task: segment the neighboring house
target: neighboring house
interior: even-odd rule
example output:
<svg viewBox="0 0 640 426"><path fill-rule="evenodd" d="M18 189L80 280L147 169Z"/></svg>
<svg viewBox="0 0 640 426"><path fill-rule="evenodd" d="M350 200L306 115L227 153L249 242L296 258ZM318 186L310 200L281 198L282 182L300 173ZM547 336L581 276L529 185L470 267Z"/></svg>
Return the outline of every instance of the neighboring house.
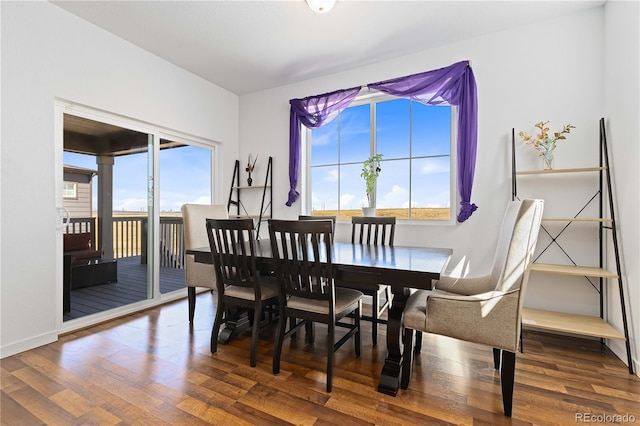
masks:
<svg viewBox="0 0 640 426"><path fill-rule="evenodd" d="M97 175L98 171L69 165L64 165L64 169L63 207L68 211L71 218L85 218L92 217L92 178Z"/></svg>

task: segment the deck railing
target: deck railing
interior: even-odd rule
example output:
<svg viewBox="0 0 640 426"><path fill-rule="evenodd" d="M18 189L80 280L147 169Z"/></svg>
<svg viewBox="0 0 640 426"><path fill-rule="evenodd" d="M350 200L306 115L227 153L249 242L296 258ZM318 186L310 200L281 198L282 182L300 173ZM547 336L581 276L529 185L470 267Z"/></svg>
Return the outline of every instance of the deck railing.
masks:
<svg viewBox="0 0 640 426"><path fill-rule="evenodd" d="M146 217L134 216L114 216L113 221L113 245L114 259L137 256L141 256L141 262L146 264L147 252L147 237L148 229ZM181 217L160 217L160 250L159 261L161 267L184 269L185 258L184 235L183 222ZM72 218L65 232L70 233L91 232L92 247L96 247L97 237L96 218Z"/></svg>

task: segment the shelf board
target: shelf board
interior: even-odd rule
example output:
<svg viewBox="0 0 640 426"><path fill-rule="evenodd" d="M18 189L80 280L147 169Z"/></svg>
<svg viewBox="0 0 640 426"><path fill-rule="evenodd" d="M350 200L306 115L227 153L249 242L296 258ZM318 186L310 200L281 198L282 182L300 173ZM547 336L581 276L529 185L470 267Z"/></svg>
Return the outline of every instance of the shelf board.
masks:
<svg viewBox="0 0 640 426"><path fill-rule="evenodd" d="M561 332L578 335L612 339L625 340L625 337L606 322L598 317L528 308L522 308L522 323L523 327Z"/></svg>
<svg viewBox="0 0 640 426"><path fill-rule="evenodd" d="M233 186L232 189L265 189L265 188L269 189L272 187L268 185L267 186L263 185L253 185L251 186Z"/></svg>
<svg viewBox="0 0 640 426"><path fill-rule="evenodd" d="M255 219L259 219L260 217L260 215L231 215L230 213L229 217L233 219L244 219L248 218ZM269 215L262 215L262 220L266 220L271 218L271 216Z"/></svg>
<svg viewBox="0 0 640 426"><path fill-rule="evenodd" d="M584 172L588 172L605 170L605 167L589 167L587 168L578 168L556 169L533 170L529 171L520 171L516 172L516 175L529 175L550 174L565 173Z"/></svg>
<svg viewBox="0 0 640 426"><path fill-rule="evenodd" d="M612 218L543 218L542 221L551 222L595 222L608 223L612 222Z"/></svg>
<svg viewBox="0 0 640 426"><path fill-rule="evenodd" d="M531 271L559 274L561 275L580 276L599 277L606 278L617 279L618 275L602 268L596 267L565 265L537 263L533 263L531 266Z"/></svg>

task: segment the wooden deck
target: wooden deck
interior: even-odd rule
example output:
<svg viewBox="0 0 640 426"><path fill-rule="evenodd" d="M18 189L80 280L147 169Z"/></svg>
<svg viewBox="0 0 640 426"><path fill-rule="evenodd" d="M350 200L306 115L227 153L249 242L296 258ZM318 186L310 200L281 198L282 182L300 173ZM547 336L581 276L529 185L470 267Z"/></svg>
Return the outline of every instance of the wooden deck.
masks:
<svg viewBox="0 0 640 426"><path fill-rule="evenodd" d="M71 320L147 299L147 265L140 264L140 256L135 256L118 259L118 282L98 285L71 291L71 311L64 314L64 321ZM162 294L168 293L185 287L185 277L183 269L160 267L160 290Z"/></svg>

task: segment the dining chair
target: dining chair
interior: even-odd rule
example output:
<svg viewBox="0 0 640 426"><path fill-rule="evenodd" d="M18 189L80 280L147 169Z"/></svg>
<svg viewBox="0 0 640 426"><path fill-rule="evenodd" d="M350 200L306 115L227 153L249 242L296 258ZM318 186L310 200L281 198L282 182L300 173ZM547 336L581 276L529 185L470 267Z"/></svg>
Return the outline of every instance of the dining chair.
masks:
<svg viewBox="0 0 640 426"><path fill-rule="evenodd" d="M412 330L447 336L466 341L493 346L494 368L500 368L504 415L511 417L516 354L520 342L521 324L521 312L533 256L538 236L543 209L543 200L526 199L509 202L500 229L495 255L488 275L475 278L457 278L444 276L434 283L434 290L420 290L411 295L406 304L403 317L404 332L403 339L404 346L401 387L407 389L411 373L412 357Z"/></svg>
<svg viewBox="0 0 640 426"><path fill-rule="evenodd" d="M332 223L332 231L335 233L336 216L332 215L322 216L302 215L299 215L297 220L330 220Z"/></svg>
<svg viewBox="0 0 640 426"><path fill-rule="evenodd" d="M184 240L185 250L193 249L208 246L208 240L205 225L206 218L228 218L227 205L222 205L184 204L181 209L184 227ZM188 299L189 323L192 325L195 311L196 297L196 287L202 287L207 288L213 291L216 289L216 276L213 265L195 262L194 255L185 255L185 280L188 290Z"/></svg>
<svg viewBox="0 0 640 426"><path fill-rule="evenodd" d="M206 228L214 267L217 279L217 301L216 314L211 336L211 352L215 353L217 349L218 337L222 324L236 318L231 314L231 307L247 308L251 313L252 331L250 361L251 368L256 366L257 341L264 307L278 304L278 284L276 278L260 276L256 266L255 245L255 231L253 219L206 219Z"/></svg>
<svg viewBox="0 0 640 426"><path fill-rule="evenodd" d="M396 219L395 217L362 217L354 216L352 219L352 227L351 240L352 244L381 245L388 245L392 246L394 242ZM371 315L363 315L361 319L372 322L372 344L377 346L378 330L378 324L387 324L386 320L380 318L388 308L391 302L391 290L389 286L382 283L364 283L358 282L338 281L338 286L356 289L371 297L372 301ZM383 303L381 304L383 294L385 298Z"/></svg>
<svg viewBox="0 0 640 426"><path fill-rule="evenodd" d="M357 290L335 287L333 278L332 257L332 247L331 243L333 230L330 221L288 221L271 219L269 223L269 231L276 276L279 281L280 296L279 301L280 312L273 357L273 374L278 375L280 371L280 363L284 339L296 333L303 326L317 322L327 324L327 371L326 388L327 392L332 392L332 369L334 353L353 336L355 344L355 353L358 358L361 352L360 317L363 293ZM336 327L343 327L348 330L336 343ZM340 321L350 313L354 314L354 324ZM306 333L307 343L313 343L313 333ZM289 322L289 330L285 331Z"/></svg>
<svg viewBox="0 0 640 426"><path fill-rule="evenodd" d="M331 233L332 239L335 233L336 216L319 216L303 215L299 215L298 220L308 220L306 221L313 220L311 221L323 220L327 221L327 220L331 221L332 225L332 235Z"/></svg>

